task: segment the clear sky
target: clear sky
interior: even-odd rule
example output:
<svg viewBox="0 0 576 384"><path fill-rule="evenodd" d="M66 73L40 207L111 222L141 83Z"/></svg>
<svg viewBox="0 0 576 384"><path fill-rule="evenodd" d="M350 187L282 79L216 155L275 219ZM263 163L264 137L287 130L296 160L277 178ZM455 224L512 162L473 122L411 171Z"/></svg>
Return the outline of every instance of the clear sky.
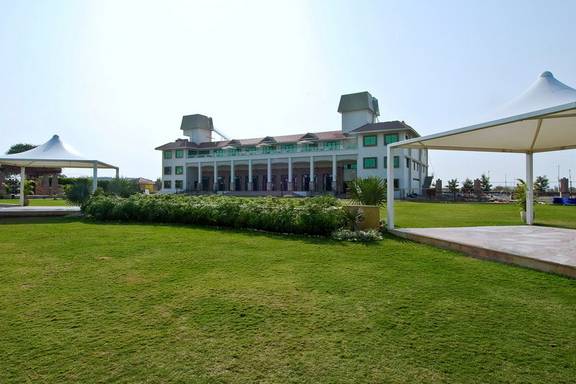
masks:
<svg viewBox="0 0 576 384"><path fill-rule="evenodd" d="M381 121L403 119L423 135L468 125L525 90L543 70L551 70L559 80L576 88L576 41L573 30L576 1L471 1L348 1L326 0L302 1L145 1L141 0L83 1L22 1L0 0L0 151L5 151L11 144L21 142L40 144L56 134L87 156L118 165L123 176L157 178L161 173L160 153L153 148L182 136L179 127L182 115L200 113L213 117L216 128L234 138L340 129L340 116L336 111L340 94L368 90L380 100ZM522 176L524 158L518 155L435 152L430 154L431 172L442 179L475 177L488 172L496 183ZM576 180L576 150L535 156L535 175L547 174L555 184L558 164L564 176L570 168ZM85 171L65 170L71 176Z"/></svg>

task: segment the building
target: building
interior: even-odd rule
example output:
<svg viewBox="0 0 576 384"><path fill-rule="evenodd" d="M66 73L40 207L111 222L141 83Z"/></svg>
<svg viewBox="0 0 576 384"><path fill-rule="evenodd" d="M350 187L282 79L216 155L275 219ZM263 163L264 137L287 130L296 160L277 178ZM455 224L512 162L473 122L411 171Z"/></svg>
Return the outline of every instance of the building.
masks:
<svg viewBox="0 0 576 384"><path fill-rule="evenodd" d="M358 177L378 176L385 179L387 166L386 151L387 144L420 136L414 129L402 121L378 122L379 110L377 99L367 92L341 95L338 111L342 117L340 130L321 132L304 132L299 134L213 141L212 136L215 129L211 118L200 114L183 116L181 128L186 139L179 139L155 148L162 152L162 193L193 192L233 192L237 194L271 194L290 193L305 194L329 192L339 194L346 192L348 183ZM393 161L395 176L394 182L398 198L414 193L420 194L428 169L427 151L420 149L401 149Z"/></svg>

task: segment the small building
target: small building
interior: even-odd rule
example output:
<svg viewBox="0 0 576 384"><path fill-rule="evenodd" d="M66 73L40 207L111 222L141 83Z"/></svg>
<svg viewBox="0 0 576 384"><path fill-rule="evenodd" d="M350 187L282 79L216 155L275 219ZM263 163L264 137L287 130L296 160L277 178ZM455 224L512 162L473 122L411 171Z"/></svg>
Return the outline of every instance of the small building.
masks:
<svg viewBox="0 0 576 384"><path fill-rule="evenodd" d="M180 127L185 137L155 148L162 152L162 193L199 192L229 192L251 194L305 193L327 193L342 194L346 192L349 182L359 177L377 176L385 179L387 163L386 152L388 144L420 136L417 131L403 121L377 121L380 113L377 99L368 92L341 95L338 111L341 115L341 129L321 132L302 132L297 134L213 141L214 124L212 118L199 114L184 116ZM428 172L428 151L421 149L406 149L399 152L393 160L394 172L394 185L397 197L401 198L409 194L422 194L422 187Z"/></svg>
<svg viewBox="0 0 576 384"><path fill-rule="evenodd" d="M144 178L141 177L136 179L138 186L139 190L142 192L146 191L146 190L150 193L152 193L156 191L155 184L155 182L151 180Z"/></svg>

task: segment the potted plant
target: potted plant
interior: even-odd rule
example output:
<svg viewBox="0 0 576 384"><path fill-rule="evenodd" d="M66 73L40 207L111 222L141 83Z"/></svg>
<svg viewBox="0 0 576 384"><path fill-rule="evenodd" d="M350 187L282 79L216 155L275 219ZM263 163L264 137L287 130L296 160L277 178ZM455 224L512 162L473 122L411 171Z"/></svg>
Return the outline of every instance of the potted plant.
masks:
<svg viewBox="0 0 576 384"><path fill-rule="evenodd" d="M514 191L514 196L516 201L520 208L520 217L522 222L525 223L527 222L527 202L526 195L527 187L525 181L521 179L517 179L517 184ZM532 212L532 218L534 218L534 212Z"/></svg>
<svg viewBox="0 0 576 384"><path fill-rule="evenodd" d="M367 178L360 178L351 182L350 187L350 194L353 204L348 206L349 211L355 216L355 225L359 230L374 229L378 229L380 225L380 207L386 200L386 181L378 177L369 177Z"/></svg>

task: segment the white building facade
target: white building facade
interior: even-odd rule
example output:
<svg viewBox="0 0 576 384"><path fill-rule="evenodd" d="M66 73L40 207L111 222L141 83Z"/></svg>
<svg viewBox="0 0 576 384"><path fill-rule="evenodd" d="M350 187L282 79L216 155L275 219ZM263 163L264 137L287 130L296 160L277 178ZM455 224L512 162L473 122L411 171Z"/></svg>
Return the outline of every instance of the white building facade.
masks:
<svg viewBox="0 0 576 384"><path fill-rule="evenodd" d="M345 194L351 181L357 178L376 176L386 179L387 165L387 144L420 136L414 129L402 121L378 122L379 110L377 99L365 92L341 96L338 111L342 116L342 126L340 130L323 132L309 132L300 134L243 139L212 141L214 126L211 118L200 114L183 116L181 128L186 137L155 148L162 152L162 193L205 193L218 192L240 194L297 194L304 195L323 193ZM401 198L413 194L421 195L428 171L428 155L425 149L405 149L398 151L393 161L396 197Z"/></svg>

